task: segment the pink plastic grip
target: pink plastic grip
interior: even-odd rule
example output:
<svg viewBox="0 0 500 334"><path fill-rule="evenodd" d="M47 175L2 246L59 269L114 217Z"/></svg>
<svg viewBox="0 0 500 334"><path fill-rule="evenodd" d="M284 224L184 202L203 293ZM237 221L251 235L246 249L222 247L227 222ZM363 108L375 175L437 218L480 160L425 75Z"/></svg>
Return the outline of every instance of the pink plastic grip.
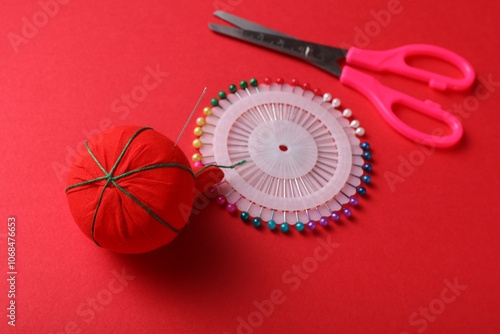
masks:
<svg viewBox="0 0 500 334"><path fill-rule="evenodd" d="M431 88L443 91L447 89L460 91L469 88L473 83L475 79L475 73L472 67L465 59L454 53L446 49L432 45L420 44L411 44L401 47L384 51L378 51L358 49L354 47L350 48L346 56L346 63L379 72L390 72L428 83ZM459 69L465 77L459 79L453 78L410 66L406 63L406 59L412 56L426 56L440 59L449 63Z"/></svg>
<svg viewBox="0 0 500 334"><path fill-rule="evenodd" d="M429 101L423 101L387 87L381 84L378 80L351 67L345 66L342 71L340 82L357 90L368 98L375 106L385 120L396 130L404 136L419 143L437 147L448 147L452 146L458 142L462 136L463 132L462 126L458 119L448 112L443 110L440 105ZM398 118L392 109L395 104L401 104L444 123L452 129L452 134L445 136L436 136L424 133L411 127Z"/></svg>

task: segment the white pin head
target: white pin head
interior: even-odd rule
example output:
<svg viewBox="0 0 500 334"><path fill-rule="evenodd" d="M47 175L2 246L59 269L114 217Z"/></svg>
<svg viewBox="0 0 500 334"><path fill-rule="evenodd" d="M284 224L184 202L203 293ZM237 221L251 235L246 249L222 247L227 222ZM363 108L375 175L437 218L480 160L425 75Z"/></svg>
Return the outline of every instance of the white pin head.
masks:
<svg viewBox="0 0 500 334"><path fill-rule="evenodd" d="M366 133L365 132L364 128L360 127L355 130L356 135L361 136L362 136Z"/></svg>
<svg viewBox="0 0 500 334"><path fill-rule="evenodd" d="M332 106L335 108L339 107L341 104L341 103L340 99L336 98L335 97L332 101Z"/></svg>

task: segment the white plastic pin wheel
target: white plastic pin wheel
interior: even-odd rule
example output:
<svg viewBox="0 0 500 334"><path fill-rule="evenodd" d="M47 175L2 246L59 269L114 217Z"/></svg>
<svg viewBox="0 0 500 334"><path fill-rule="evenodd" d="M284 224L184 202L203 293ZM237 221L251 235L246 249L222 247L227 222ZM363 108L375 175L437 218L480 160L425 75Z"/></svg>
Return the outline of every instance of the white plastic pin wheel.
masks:
<svg viewBox="0 0 500 334"><path fill-rule="evenodd" d="M352 213L348 206L356 206L359 201L355 194L365 195L366 189L360 183L371 183L371 177L362 172L371 172L372 166L364 160L371 160L370 145L365 142L361 144L357 136L363 136L365 132L358 120L347 120L353 115L350 109L338 110L342 102L328 93L320 95L318 90L311 90L308 84L299 85L294 79L289 86L280 78L273 82L267 77L261 85L254 79L240 82L240 90L234 85L229 85L229 94L219 91L219 97L211 100L211 106L203 109L204 117L198 118L194 134L200 138L194 140L193 146L200 151L192 156L196 167L212 164L230 166L246 160L245 164L229 169L224 169L225 180L216 186L218 192L217 203L231 213L238 211L243 222L251 221L256 228L267 222L268 229L274 229L279 225L280 231L287 232L293 225L299 232L307 228L313 231L318 225L327 226L330 219L337 222L342 214L348 218Z"/></svg>

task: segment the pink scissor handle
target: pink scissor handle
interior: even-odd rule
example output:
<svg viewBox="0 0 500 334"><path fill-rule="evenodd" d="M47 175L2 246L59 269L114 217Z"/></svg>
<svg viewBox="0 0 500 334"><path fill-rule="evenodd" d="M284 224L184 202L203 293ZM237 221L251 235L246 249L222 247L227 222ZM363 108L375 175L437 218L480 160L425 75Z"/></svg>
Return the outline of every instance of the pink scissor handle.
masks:
<svg viewBox="0 0 500 334"><path fill-rule="evenodd" d="M468 88L473 84L475 77L475 73L471 65L462 57L446 49L432 45L420 44L411 44L401 47L384 51L378 51L358 49L354 47L350 48L346 56L346 63L362 67L371 70L381 72L383 71L390 72L428 83L431 88L443 91L447 89L460 91ZM410 66L406 63L406 59L413 56L426 56L436 58L447 62L459 69L465 77L459 79L453 78Z"/></svg>
<svg viewBox="0 0 500 334"><path fill-rule="evenodd" d="M457 143L460 139L463 133L463 129L461 123L450 113L442 109L440 105L430 101L422 101L410 96L382 85L379 81L372 77L348 66L344 66L340 80L344 84L357 90L368 98L375 106L386 121L396 130L404 136L419 143L425 144L436 147L449 147ZM392 109L395 104L401 104L420 112L446 124L452 130L452 134L445 136L436 136L424 133L411 127L398 118Z"/></svg>

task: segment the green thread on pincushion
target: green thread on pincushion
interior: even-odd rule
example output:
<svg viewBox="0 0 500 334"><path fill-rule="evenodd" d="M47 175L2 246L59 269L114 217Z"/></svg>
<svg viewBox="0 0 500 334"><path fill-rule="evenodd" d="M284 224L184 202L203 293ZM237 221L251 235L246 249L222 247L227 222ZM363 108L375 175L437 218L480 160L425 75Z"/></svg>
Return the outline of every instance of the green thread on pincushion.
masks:
<svg viewBox="0 0 500 334"><path fill-rule="evenodd" d="M85 143L85 146L90 155L100 168L104 172L105 176L100 177L90 180L72 185L66 188L66 193L71 189L99 181L103 180L107 180L100 195L93 218L91 229L91 236L96 245L101 247L95 239L94 232L95 223L97 215L102 199L105 190L111 182L115 185L115 187L124 193L157 220L178 234L181 231L171 226L159 217L130 193L116 183L116 180L135 173L156 168L171 167L178 167L184 169L190 173L196 182L195 175L206 169L211 167L230 168L234 168L247 162L246 159L232 166L228 166L210 165L206 166L196 173L194 173L190 168L180 164L172 163L166 163L148 166L131 171L126 172L120 175L112 177L112 175L134 138L138 136L142 132L149 129L154 130L150 127L145 127L137 131L129 140L109 173L105 169L99 162L88 146L88 142Z"/></svg>
<svg viewBox="0 0 500 334"><path fill-rule="evenodd" d="M247 160L243 160L240 162L230 166L216 165L208 165L199 170L198 172L194 173L196 175L201 172L208 168L214 167L230 169L233 169L238 166L243 165L247 163Z"/></svg>
<svg viewBox="0 0 500 334"><path fill-rule="evenodd" d="M104 192L110 183L113 183L117 188L128 196L157 220L178 234L181 231L171 226L155 214L135 197L117 184L116 180L135 173L155 168L168 167L179 167L188 170L195 180L195 175L190 168L183 165L173 163L169 164L161 164L143 167L114 177L112 175L132 141L142 132L153 128L146 127L137 131L129 140L109 173L104 168L93 154L88 146L88 142L85 143L85 146L90 155L100 168L106 175L98 178L73 185L66 188L66 192L71 189L95 182L107 179L99 198L98 203L93 218L91 230L91 235L94 242L100 247L99 243L95 240L94 229L97 215L102 199Z"/></svg>

